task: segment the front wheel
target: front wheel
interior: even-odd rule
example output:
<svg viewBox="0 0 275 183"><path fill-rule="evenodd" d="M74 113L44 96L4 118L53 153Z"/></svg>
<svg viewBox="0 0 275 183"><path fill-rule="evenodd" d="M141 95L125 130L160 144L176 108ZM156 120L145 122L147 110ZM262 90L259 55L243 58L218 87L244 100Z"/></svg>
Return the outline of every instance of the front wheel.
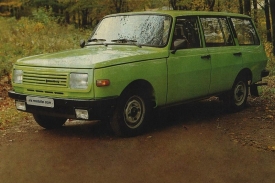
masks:
<svg viewBox="0 0 275 183"><path fill-rule="evenodd" d="M53 129L62 127L63 125L67 120L66 118L53 117L51 116L37 114L33 114L33 116L36 122L42 127L48 129Z"/></svg>
<svg viewBox="0 0 275 183"><path fill-rule="evenodd" d="M248 81L243 76L239 76L235 81L231 91L230 92L228 97L225 101L230 109L231 110L235 111L239 111L243 109L245 106L247 101L248 93Z"/></svg>
<svg viewBox="0 0 275 183"><path fill-rule="evenodd" d="M112 129L115 133L116 135L121 136L134 136L139 134L143 132L145 128L145 127L148 123L149 118L152 108L150 104L150 100L147 95L141 92L128 92L121 96L113 116L110 122Z"/></svg>

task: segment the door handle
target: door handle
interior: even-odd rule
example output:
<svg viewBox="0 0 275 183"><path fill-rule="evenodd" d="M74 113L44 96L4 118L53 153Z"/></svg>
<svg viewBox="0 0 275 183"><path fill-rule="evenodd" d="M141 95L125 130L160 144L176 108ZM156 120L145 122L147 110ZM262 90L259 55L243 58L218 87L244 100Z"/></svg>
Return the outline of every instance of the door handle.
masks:
<svg viewBox="0 0 275 183"><path fill-rule="evenodd" d="M236 52L238 53L233 53L234 56L241 56L243 54L240 52Z"/></svg>
<svg viewBox="0 0 275 183"><path fill-rule="evenodd" d="M203 59L210 59L211 57L211 55L205 55L200 57Z"/></svg>

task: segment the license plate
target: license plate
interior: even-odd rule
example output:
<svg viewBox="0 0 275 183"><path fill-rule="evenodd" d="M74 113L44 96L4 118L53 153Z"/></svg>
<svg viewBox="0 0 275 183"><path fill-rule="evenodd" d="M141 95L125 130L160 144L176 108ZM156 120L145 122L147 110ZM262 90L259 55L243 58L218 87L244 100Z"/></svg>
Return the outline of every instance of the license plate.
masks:
<svg viewBox="0 0 275 183"><path fill-rule="evenodd" d="M30 105L38 106L47 107L53 108L54 106L54 100L52 99L47 98L35 97L27 96L26 99L27 104Z"/></svg>

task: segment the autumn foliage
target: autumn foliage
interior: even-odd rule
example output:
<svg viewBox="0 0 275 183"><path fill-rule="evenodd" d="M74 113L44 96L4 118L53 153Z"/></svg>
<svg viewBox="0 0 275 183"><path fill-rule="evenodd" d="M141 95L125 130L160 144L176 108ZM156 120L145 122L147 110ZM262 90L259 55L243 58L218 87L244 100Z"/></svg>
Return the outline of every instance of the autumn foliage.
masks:
<svg viewBox="0 0 275 183"><path fill-rule="evenodd" d="M55 20L50 18L43 10L39 10L37 15L34 15L32 19L23 17L19 20L12 18L8 18L0 17L0 43L1 41L0 48L0 128L9 124L17 121L21 118L28 118L30 115L23 113L16 112L13 101L7 97L7 91L11 89L10 81L12 64L18 59L24 57L33 55L53 52L70 49L79 48L79 39L87 39L92 30L75 29L75 27L71 25L62 26L57 24Z"/></svg>

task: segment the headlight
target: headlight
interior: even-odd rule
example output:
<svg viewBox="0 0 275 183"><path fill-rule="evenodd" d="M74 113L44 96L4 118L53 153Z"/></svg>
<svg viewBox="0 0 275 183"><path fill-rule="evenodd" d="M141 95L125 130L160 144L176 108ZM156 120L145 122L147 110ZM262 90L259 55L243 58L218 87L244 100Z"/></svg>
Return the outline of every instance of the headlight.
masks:
<svg viewBox="0 0 275 183"><path fill-rule="evenodd" d="M23 81L23 71L21 70L16 70L16 68L13 72L13 82L16 83L21 84Z"/></svg>
<svg viewBox="0 0 275 183"><path fill-rule="evenodd" d="M87 89L88 87L88 74L80 73L71 73L70 76L70 88L75 89Z"/></svg>

